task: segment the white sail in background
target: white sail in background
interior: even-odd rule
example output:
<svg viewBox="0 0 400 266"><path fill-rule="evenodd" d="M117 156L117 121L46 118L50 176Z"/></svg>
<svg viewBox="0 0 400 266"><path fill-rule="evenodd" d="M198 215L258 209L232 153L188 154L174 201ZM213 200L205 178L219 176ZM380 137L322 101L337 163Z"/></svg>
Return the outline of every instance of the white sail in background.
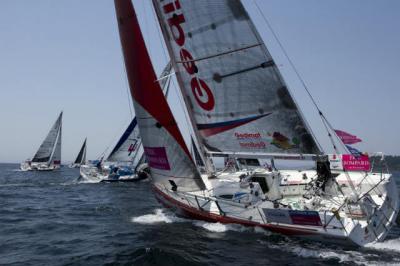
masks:
<svg viewBox="0 0 400 266"><path fill-rule="evenodd" d="M320 153L319 149L289 92L272 58L240 1L228 0L203 0L199 1L185 0L153 0L169 52L174 64L179 84L194 125L198 140L207 151L226 152L241 152L311 154Z"/></svg>
<svg viewBox="0 0 400 266"><path fill-rule="evenodd" d="M145 154L146 158L151 170L151 175L155 182L170 186L170 183L175 183L179 189L192 190L205 189L203 181L202 181L170 109L157 79L145 45L131 1L115 0L115 4L119 30L123 53L130 87Z"/></svg>
<svg viewBox="0 0 400 266"><path fill-rule="evenodd" d="M136 116L131 122L119 140L114 148L109 155L106 161L115 162L132 162L134 155L138 153L140 149L143 151L141 147L141 141L139 133L139 130L137 126L137 121Z"/></svg>
<svg viewBox="0 0 400 266"><path fill-rule="evenodd" d="M61 158L61 144L62 122L62 111L58 118L50 130L44 141L43 141L35 155L32 160L32 163L37 163L60 164Z"/></svg>

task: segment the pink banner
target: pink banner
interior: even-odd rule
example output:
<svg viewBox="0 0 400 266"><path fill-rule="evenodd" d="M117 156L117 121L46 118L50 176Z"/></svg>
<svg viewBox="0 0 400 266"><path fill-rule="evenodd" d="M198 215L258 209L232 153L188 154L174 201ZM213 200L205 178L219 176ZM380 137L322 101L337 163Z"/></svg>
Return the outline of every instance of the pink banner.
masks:
<svg viewBox="0 0 400 266"><path fill-rule="evenodd" d="M153 168L163 170L171 170L168 160L165 147L144 147L144 151L149 164L151 168Z"/></svg>
<svg viewBox="0 0 400 266"><path fill-rule="evenodd" d="M340 139L341 139L344 144L353 144L363 141L356 136L340 130L335 130L335 132Z"/></svg>
<svg viewBox="0 0 400 266"><path fill-rule="evenodd" d="M348 154L344 154L343 156L342 154L342 161L344 170L351 171L370 171L371 167L368 155L361 155L356 157L352 155Z"/></svg>

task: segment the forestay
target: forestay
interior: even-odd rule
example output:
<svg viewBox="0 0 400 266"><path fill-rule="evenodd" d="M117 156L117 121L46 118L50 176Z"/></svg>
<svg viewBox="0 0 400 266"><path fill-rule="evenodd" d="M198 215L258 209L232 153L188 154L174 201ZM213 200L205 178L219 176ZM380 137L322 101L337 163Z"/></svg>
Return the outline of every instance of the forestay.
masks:
<svg viewBox="0 0 400 266"><path fill-rule="evenodd" d="M45 139L40 146L38 150L32 160L32 162L37 163L50 163L52 160L55 164L59 164L61 159L61 141L62 111L59 116L47 135Z"/></svg>
<svg viewBox="0 0 400 266"><path fill-rule="evenodd" d="M170 182L176 184L179 190L196 190L206 188L197 171L190 154L162 91L153 69L140 29L131 1L115 0L116 11L120 36L128 78L138 123L140 130L146 158L151 169L151 173L154 181L160 183L170 186Z"/></svg>
<svg viewBox="0 0 400 266"><path fill-rule="evenodd" d="M206 151L223 152L244 152L313 154L321 152L318 147L289 92L276 65L240 1L228 0L203 0L199 1L183 0L153 0L170 55L173 61L179 83L200 143L204 145Z"/></svg>

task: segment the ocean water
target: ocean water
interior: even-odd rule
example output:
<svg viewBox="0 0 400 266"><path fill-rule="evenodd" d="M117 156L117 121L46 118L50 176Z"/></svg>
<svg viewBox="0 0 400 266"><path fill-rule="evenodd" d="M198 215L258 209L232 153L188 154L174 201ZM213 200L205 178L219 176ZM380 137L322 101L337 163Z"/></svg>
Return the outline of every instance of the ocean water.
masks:
<svg viewBox="0 0 400 266"><path fill-rule="evenodd" d="M347 248L289 238L278 234L273 234L258 228L247 228L243 226L204 222L181 218L162 208L152 195L149 182L117 184L83 183L77 181L78 169L63 168L54 172L20 172L17 164L0 164L0 265L236 265L396 265L400 265L400 227L395 227L385 242L371 245L365 248ZM400 179L400 172L396 176Z"/></svg>

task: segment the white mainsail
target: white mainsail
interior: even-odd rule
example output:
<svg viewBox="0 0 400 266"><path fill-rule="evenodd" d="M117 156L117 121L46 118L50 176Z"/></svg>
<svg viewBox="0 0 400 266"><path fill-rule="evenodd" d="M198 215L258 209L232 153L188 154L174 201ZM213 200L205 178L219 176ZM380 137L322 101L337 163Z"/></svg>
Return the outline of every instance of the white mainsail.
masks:
<svg viewBox="0 0 400 266"><path fill-rule="evenodd" d="M204 184L199 174L170 109L157 79L146 48L131 1L115 0L115 5L122 48L124 56L127 73L132 96L145 154L150 167L152 176L155 182L167 185L172 182L179 187L188 190L196 190L205 188Z"/></svg>
<svg viewBox="0 0 400 266"><path fill-rule="evenodd" d="M47 135L45 139L40 146L38 150L32 160L32 163L47 163L48 165L53 164L59 165L61 160L61 147L62 125L62 116L63 112L61 112L59 116Z"/></svg>
<svg viewBox="0 0 400 266"><path fill-rule="evenodd" d="M168 0L153 0L154 5L176 73L198 140L205 151L222 152L242 152L292 154L318 154L320 151L306 123L293 100L277 67L240 1L230 0L204 0L200 1L182 0L178 1Z"/></svg>

